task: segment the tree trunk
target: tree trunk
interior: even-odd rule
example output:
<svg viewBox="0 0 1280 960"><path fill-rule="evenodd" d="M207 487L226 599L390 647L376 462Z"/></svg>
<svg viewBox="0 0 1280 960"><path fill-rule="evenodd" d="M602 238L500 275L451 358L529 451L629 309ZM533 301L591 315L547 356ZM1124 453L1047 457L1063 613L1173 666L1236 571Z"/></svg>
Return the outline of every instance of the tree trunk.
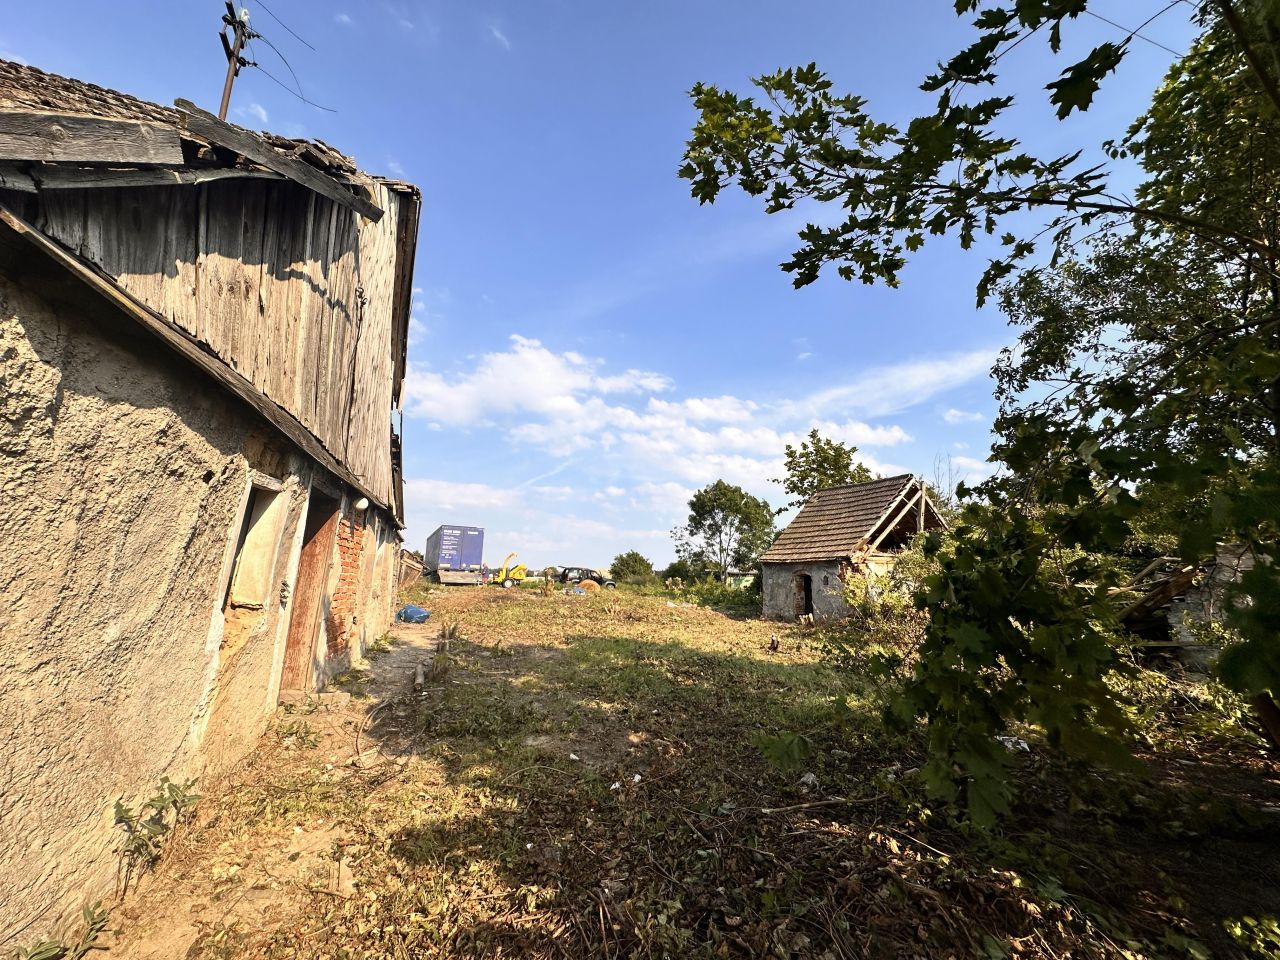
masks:
<svg viewBox="0 0 1280 960"><path fill-rule="evenodd" d="M1268 693L1261 693L1250 699L1271 743L1275 747L1280 748L1280 708Z"/></svg>

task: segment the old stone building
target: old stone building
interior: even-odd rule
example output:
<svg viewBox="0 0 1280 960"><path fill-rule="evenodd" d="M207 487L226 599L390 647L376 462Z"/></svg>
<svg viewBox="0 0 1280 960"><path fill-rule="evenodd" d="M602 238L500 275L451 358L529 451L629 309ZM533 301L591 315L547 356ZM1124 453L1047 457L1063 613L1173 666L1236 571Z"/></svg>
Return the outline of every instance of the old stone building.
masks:
<svg viewBox="0 0 1280 960"><path fill-rule="evenodd" d="M154 793L160 778L208 777L242 756L261 733L282 695L315 690L387 628L392 614L402 512L399 440L391 427L403 380L420 196L413 185L361 174L351 160L323 144L249 133L181 101L174 109L0 60L0 371L4 392L0 431L0 678L0 946L34 939L113 885L119 836L111 811L117 798L132 806Z"/></svg>
<svg viewBox="0 0 1280 960"><path fill-rule="evenodd" d="M844 599L844 581L850 572L885 573L892 567L895 555L919 532L945 526L923 483L908 474L865 483L832 487L819 491L804 506L762 557L764 616L789 621L812 615L815 621L841 619L850 613Z"/></svg>

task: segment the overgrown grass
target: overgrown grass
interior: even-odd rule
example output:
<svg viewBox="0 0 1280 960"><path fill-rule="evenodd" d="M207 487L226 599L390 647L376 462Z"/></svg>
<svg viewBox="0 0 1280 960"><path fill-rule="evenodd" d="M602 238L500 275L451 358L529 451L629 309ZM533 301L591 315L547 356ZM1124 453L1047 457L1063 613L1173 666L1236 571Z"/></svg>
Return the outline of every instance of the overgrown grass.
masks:
<svg viewBox="0 0 1280 960"><path fill-rule="evenodd" d="M309 731L327 729L318 720L272 741L243 787L224 800L207 841L223 850L231 825L259 836L339 829L355 880L354 894L299 891L291 921L266 929L213 927L192 957L232 955L397 958L408 956L641 957L1194 957L1201 950L1269 936L1266 882L1231 883L1228 871L1271 862L1276 827L1248 812L1237 791L1214 797L1208 782L1171 780L1166 770L1105 776L1064 768L1038 748L1014 757L1027 799L1005 834L980 838L955 827L927 802L914 773L923 757L918 731L889 736L879 722L884 692L875 681L821 659L812 632L723 613L626 588L590 596L490 590L441 591L417 601L460 627L448 674L416 697L367 675L359 684L377 700L377 716L352 722L377 758L344 765L341 738L306 747ZM1193 874L1177 869L1182 853L1224 890L1224 904L1207 904ZM1238 757L1239 742L1227 737L1221 757ZM1236 917L1237 941L1220 925Z"/></svg>

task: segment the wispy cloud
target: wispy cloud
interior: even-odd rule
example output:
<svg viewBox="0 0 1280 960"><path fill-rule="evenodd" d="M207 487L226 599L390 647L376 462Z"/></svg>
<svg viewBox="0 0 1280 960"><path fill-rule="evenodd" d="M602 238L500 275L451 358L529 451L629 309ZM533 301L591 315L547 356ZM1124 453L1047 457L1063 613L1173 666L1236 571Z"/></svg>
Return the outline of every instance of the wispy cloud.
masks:
<svg viewBox="0 0 1280 960"><path fill-rule="evenodd" d="M979 412L973 412L965 411L954 408L950 408L943 414L943 418L946 423L954 425L964 423L974 423L981 422L987 419L986 415Z"/></svg>
<svg viewBox="0 0 1280 960"><path fill-rule="evenodd" d="M937 395L960 385L986 376L999 351L993 347L940 357L915 359L862 372L846 384L826 389L792 402L787 406L797 414L819 415L825 412L856 413L863 416L885 416L916 406Z"/></svg>
<svg viewBox="0 0 1280 960"><path fill-rule="evenodd" d="M383 8L397 25L405 30L415 30L417 25L412 18L412 10L405 4L388 2L383 4Z"/></svg>
<svg viewBox="0 0 1280 960"><path fill-rule="evenodd" d="M792 210L765 218L751 216L718 228L675 239L664 236L661 241L640 248L581 283L569 286L563 294L537 311L534 322L581 323L599 319L623 306L639 301L657 291L704 280L710 272L736 262L757 260L774 265L795 244L797 232L809 221L820 223L829 212Z"/></svg>
<svg viewBox="0 0 1280 960"><path fill-rule="evenodd" d="M590 463L613 462L639 478L699 484L721 477L760 491L770 477L779 476L784 446L798 444L810 429L859 448L859 458L875 472L901 472L901 468L867 451L909 444L913 438L898 424L873 423L849 414L854 406L884 407L859 395L856 402L827 390L804 397L780 400L742 398L729 395L668 399L676 385L661 372L631 369L613 373L601 362L570 351L556 352L537 340L513 334L508 349L476 357L469 369L447 373L411 364L405 389L407 415L441 424L467 423L470 428L502 430L511 444L557 458L571 458L591 451ZM983 364L925 359L864 372L852 382L872 390L887 383L912 385L916 392L891 404L895 410L924 403L928 396L965 380L960 371L984 373L990 356L983 351ZM928 391L919 385L931 377Z"/></svg>
<svg viewBox="0 0 1280 960"><path fill-rule="evenodd" d="M407 176L403 167L395 158L389 158L386 163L386 167L392 175L402 178Z"/></svg>
<svg viewBox="0 0 1280 960"><path fill-rule="evenodd" d="M260 103L252 102L251 103L240 105L234 108L233 113L242 118L247 118L257 122L265 127L269 122L269 115L267 110Z"/></svg>
<svg viewBox="0 0 1280 960"><path fill-rule="evenodd" d="M510 50L512 45L510 40L498 25L491 23L488 26L489 32L493 39L505 49Z"/></svg>
<svg viewBox="0 0 1280 960"><path fill-rule="evenodd" d="M353 20L351 16L344 12L335 13L334 19L338 24L346 26L353 24Z"/></svg>
<svg viewBox="0 0 1280 960"><path fill-rule="evenodd" d="M670 550L665 531L683 518L691 491L721 477L775 503L780 495L770 480L784 474L783 448L800 444L810 430L858 448L857 459L876 474L897 475L934 454L911 449L915 441L905 427L886 418L908 409L929 407L948 391L985 377L996 350L910 358L898 363L858 370L834 385L796 396L685 396L664 372L637 368L615 369L603 360L515 334L502 349L467 358L455 367L435 368L411 362L404 391L406 415L440 433L494 432L507 441L507 459L527 466L508 483L491 488L462 476L459 485L424 480L410 468L409 499L432 517L429 530L449 513L484 518L489 529L500 531L504 548L536 551L548 561L566 562L556 554L573 550L602 563L604 551L647 545L660 557ZM995 468L972 457L955 457L955 467L967 478L984 478ZM417 308L448 295L429 288L413 292Z"/></svg>

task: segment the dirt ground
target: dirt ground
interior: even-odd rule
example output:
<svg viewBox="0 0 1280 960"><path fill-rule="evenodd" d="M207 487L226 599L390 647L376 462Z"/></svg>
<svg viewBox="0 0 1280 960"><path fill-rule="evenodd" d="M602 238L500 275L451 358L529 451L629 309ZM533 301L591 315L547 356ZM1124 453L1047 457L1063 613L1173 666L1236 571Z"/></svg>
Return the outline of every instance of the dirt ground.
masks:
<svg viewBox="0 0 1280 960"><path fill-rule="evenodd" d="M1270 762L1231 760L1232 787L1210 767L1193 775L1171 758L1151 765L1139 803L1110 808L1065 800L1107 794L1109 783L1092 775L1030 795L1021 823L995 838L974 838L931 811L913 775L921 760L918 744L884 735L875 698L820 662L805 634L795 629L620 590L585 597L529 590L461 589L415 595L434 615L423 626L397 626L387 647L324 693L283 709L260 748L225 781L206 784L193 820L179 829L156 870L112 910L110 956L123 958L708 957L1247 957L1222 927L1237 917L1280 915L1280 881L1274 861L1280 834L1280 783ZM767 762L761 747L783 731L794 732L791 766ZM451 623L461 637L437 656L438 634ZM413 690L416 666L434 664L424 691ZM1027 782L1051 782L1032 754Z"/></svg>

